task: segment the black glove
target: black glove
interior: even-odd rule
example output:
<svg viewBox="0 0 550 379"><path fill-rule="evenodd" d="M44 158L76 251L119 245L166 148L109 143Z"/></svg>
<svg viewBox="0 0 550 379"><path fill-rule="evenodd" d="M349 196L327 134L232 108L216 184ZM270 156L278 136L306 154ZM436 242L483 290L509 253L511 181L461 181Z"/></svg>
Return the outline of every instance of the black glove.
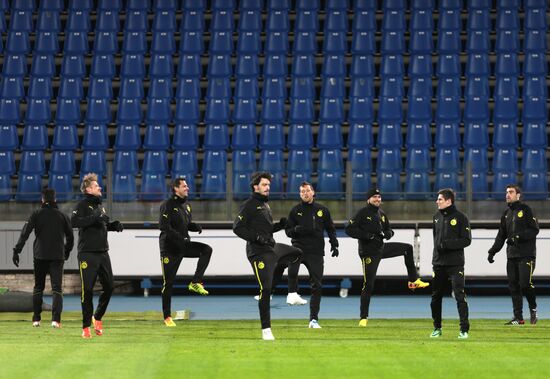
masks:
<svg viewBox="0 0 550 379"><path fill-rule="evenodd" d="M393 237L394 233L391 229L388 229L383 231L383 235L385 240L388 240Z"/></svg>
<svg viewBox="0 0 550 379"><path fill-rule="evenodd" d="M273 247L275 246L275 242L273 238L271 237L267 237L260 235L258 235L256 239L256 243L257 242L261 245L269 246Z"/></svg>
<svg viewBox="0 0 550 379"><path fill-rule="evenodd" d="M71 251L72 250L69 250L66 246L64 253L64 257L65 261L69 259Z"/></svg>
<svg viewBox="0 0 550 379"><path fill-rule="evenodd" d="M19 262L20 262L19 258L19 254L18 253L14 251L13 254L12 260L15 266L18 267L19 267Z"/></svg>
<svg viewBox="0 0 550 379"><path fill-rule="evenodd" d="M189 230L197 232L200 234L202 233L202 226L199 224L192 222L193 223L189 223Z"/></svg>
<svg viewBox="0 0 550 379"><path fill-rule="evenodd" d="M518 240L517 236L513 236L515 237L511 237L506 240L506 244L511 246L515 246L517 244Z"/></svg>
<svg viewBox="0 0 550 379"><path fill-rule="evenodd" d="M376 234L375 233L374 238L379 240L381 241L383 240L385 236L383 232L380 232Z"/></svg>
<svg viewBox="0 0 550 379"><path fill-rule="evenodd" d="M333 257L337 257L339 256L339 252L338 247L334 246L332 246L331 249L332 254L330 255Z"/></svg>
<svg viewBox="0 0 550 379"><path fill-rule="evenodd" d="M487 259L490 264L494 263L494 254L493 254L489 252Z"/></svg>
<svg viewBox="0 0 550 379"><path fill-rule="evenodd" d="M101 213L101 215L99 217L100 221L105 222L103 223L109 224L110 220L109 216L105 213Z"/></svg>
<svg viewBox="0 0 550 379"><path fill-rule="evenodd" d="M124 227L122 223L118 221L114 221L113 224L113 229L117 232L122 232L124 229Z"/></svg>
<svg viewBox="0 0 550 379"><path fill-rule="evenodd" d="M284 229L286 226L287 222L287 218L285 217L281 217L279 221L279 223L280 227Z"/></svg>

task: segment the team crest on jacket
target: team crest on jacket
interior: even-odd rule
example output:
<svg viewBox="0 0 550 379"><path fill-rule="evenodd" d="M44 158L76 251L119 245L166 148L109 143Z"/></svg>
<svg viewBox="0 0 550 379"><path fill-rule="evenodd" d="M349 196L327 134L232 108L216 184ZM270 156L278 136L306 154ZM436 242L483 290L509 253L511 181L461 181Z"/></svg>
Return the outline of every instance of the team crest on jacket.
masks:
<svg viewBox="0 0 550 379"><path fill-rule="evenodd" d="M164 257L163 259L163 263L166 264L170 263L169 262L169 258L168 257Z"/></svg>
<svg viewBox="0 0 550 379"><path fill-rule="evenodd" d="M385 222L385 217L383 214L381 217L381 221L384 222Z"/></svg>
<svg viewBox="0 0 550 379"><path fill-rule="evenodd" d="M190 205L187 205L187 210L190 214L191 211L191 209Z"/></svg>
<svg viewBox="0 0 550 379"><path fill-rule="evenodd" d="M523 217L523 212L524 211L520 210L517 215L520 219L521 218Z"/></svg>
<svg viewBox="0 0 550 379"><path fill-rule="evenodd" d="M366 258L365 259L365 264L367 264L367 265L371 263L372 261L373 260L369 257L368 257Z"/></svg>
<svg viewBox="0 0 550 379"><path fill-rule="evenodd" d="M88 266L86 261L82 261L80 264L81 269L86 269Z"/></svg>
<svg viewBox="0 0 550 379"><path fill-rule="evenodd" d="M451 227L452 226L456 226L457 224L457 220L453 218L450 222Z"/></svg>
<svg viewBox="0 0 550 379"><path fill-rule="evenodd" d="M323 217L323 212L324 211L320 210L317 212L317 216L319 217Z"/></svg>
<svg viewBox="0 0 550 379"><path fill-rule="evenodd" d="M258 268L260 269L264 269L265 267L265 265L263 261L260 261L258 264Z"/></svg>

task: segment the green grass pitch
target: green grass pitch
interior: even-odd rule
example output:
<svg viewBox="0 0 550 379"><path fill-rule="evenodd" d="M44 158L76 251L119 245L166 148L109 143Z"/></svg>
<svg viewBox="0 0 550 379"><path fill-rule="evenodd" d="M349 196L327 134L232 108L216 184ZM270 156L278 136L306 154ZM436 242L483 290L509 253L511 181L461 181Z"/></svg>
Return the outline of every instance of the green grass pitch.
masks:
<svg viewBox="0 0 550 379"><path fill-rule="evenodd" d="M47 313L42 328L31 328L30 314L0 314L0 378L77 378L133 378L198 378L390 378L394 379L409 378L421 379L434 378L550 378L550 321L542 320L535 326L528 325L512 327L503 325L503 320L473 320L469 340L458 340L458 321L453 319L443 323L443 336L439 339L430 339L431 319L414 320L370 319L367 328L359 328L356 320L321 320L322 329L307 329L307 320L274 320L272 328L277 341L262 341L259 321L179 321L176 328L166 328L161 321L161 314L156 312L134 313L107 313L104 319L105 336L84 340L80 336L80 313L67 311L63 315L63 329L53 330L47 321Z"/></svg>

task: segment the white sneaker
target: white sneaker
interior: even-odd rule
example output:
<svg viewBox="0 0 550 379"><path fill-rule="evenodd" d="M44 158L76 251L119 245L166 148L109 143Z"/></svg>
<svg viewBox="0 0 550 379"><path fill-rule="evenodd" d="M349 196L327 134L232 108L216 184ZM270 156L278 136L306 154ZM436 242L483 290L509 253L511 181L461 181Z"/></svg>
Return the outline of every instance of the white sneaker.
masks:
<svg viewBox="0 0 550 379"><path fill-rule="evenodd" d="M54 321L52 321L51 324L52 328L61 328L61 323Z"/></svg>
<svg viewBox="0 0 550 379"><path fill-rule="evenodd" d="M321 328L321 327L318 322L318 321L314 319L309 322L309 328Z"/></svg>
<svg viewBox="0 0 550 379"><path fill-rule="evenodd" d="M40 327L40 323L41 325L40 321L33 321L32 326L35 327Z"/></svg>
<svg viewBox="0 0 550 379"><path fill-rule="evenodd" d="M259 295L255 295L257 296L254 296L254 299L257 301L261 300L260 299ZM273 295L270 295L270 300L274 299L273 298Z"/></svg>
<svg viewBox="0 0 550 379"><path fill-rule="evenodd" d="M290 305L303 305L307 304L307 300L304 299L296 292L292 293L288 293L286 302Z"/></svg>
<svg viewBox="0 0 550 379"><path fill-rule="evenodd" d="M266 329L262 329L262 339L265 340L275 340L275 338L272 333L271 328L264 328Z"/></svg>

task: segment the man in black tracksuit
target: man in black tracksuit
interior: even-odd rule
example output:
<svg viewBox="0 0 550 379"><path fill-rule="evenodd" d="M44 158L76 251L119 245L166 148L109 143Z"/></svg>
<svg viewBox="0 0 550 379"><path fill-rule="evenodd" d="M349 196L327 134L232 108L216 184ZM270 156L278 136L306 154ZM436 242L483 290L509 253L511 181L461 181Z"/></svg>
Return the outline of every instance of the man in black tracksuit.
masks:
<svg viewBox="0 0 550 379"><path fill-rule="evenodd" d="M413 249L412 245L398 242L384 243L384 240L389 240L394 234L387 217L380 207L382 199L380 191L373 187L366 193L367 201L367 206L359 210L357 214L349 221L345 228L346 234L353 238L358 239L358 247L363 269L363 286L361 292L360 317L359 326L366 327L368 322L369 307L377 271L381 259L389 258L403 255L408 275L408 286L411 290L428 287L429 283L424 282L420 279L414 262Z"/></svg>
<svg viewBox="0 0 550 379"><path fill-rule="evenodd" d="M107 235L108 231L123 232L123 225L118 221L111 221L102 204L102 197L101 188L98 183L96 174L91 173L84 176L81 185L81 190L85 198L79 202L72 214L71 220L72 226L79 229L78 244L78 256L82 287L82 293L81 298L83 318L82 338L91 338L90 327L93 321L95 334L99 336L103 334L102 318L105 313L113 291L114 284L111 263L108 252L109 248ZM93 288L98 278L103 290L99 298L99 302L95 312L93 312Z"/></svg>
<svg viewBox="0 0 550 379"><path fill-rule="evenodd" d="M67 216L58 210L55 197L55 189L43 189L42 194L42 204L41 209L34 211L23 227L18 241L13 250L13 262L18 268L19 264L19 255L31 233L34 229L35 237L33 246L34 270L34 276L35 282L33 292L33 326L40 326L43 297L43 293L45 286L46 274L50 275L53 302L52 307L52 327L59 329L63 304L62 284L64 260L68 259L74 243L74 237L70 222Z"/></svg>
<svg viewBox="0 0 550 379"><path fill-rule="evenodd" d="M537 324L537 307L534 286L532 282L532 276L535 268L536 254L536 237L539 232L538 224L530 207L520 201L521 189L516 185L508 185L506 189L506 200L508 207L501 218L499 230L494 243L488 253L488 263L494 263L494 255L500 251L506 241L507 247L507 273L512 300L514 317L511 321L507 322L508 325L524 325L522 294L526 297L530 311L530 324Z"/></svg>
<svg viewBox="0 0 550 379"><path fill-rule="evenodd" d="M288 237L292 238L292 245L302 250L303 254L300 260L289 265L288 269L289 289L289 294L298 292L298 274L300 263L304 264L308 270L310 277L311 292L310 307L310 328L320 328L318 321L318 315L320 306L324 265L324 249L325 245L324 236L325 229L328 235L333 258L338 256L338 241L336 237L336 231L328 208L314 201L315 193L311 184L303 181L300 186L300 192L301 202L292 208L289 215L285 230Z"/></svg>
<svg viewBox="0 0 550 379"><path fill-rule="evenodd" d="M209 294L202 284L204 274L208 266L212 252L212 248L206 244L190 240L189 231L202 233L202 226L192 221L191 205L187 203L189 188L184 178L176 178L172 184L173 195L160 205L159 228L161 232L159 238L162 273L163 271L162 306L165 325L171 327L176 325L171 317L171 304L172 290L176 275L183 258L199 258L193 279L188 286L188 290L204 295Z"/></svg>
<svg viewBox="0 0 550 379"><path fill-rule="evenodd" d="M441 336L442 310L442 300L447 283L450 279L459 314L460 324L460 332L458 338L463 339L468 338L469 327L468 312L468 306L464 289L465 284L464 267L464 249L471 244L471 232L468 218L464 214L457 210L454 204L455 196L452 189L443 189L438 192L437 205L439 211L433 217L433 238L434 246L432 263L433 267L432 296L431 307L434 329L430 337L436 338Z"/></svg>
<svg viewBox="0 0 550 379"><path fill-rule="evenodd" d="M271 174L263 172L253 174L251 181L252 196L242 204L233 226L233 232L239 237L247 241L246 248L247 255L259 284L259 309L262 328L262 339L267 340L275 340L271 331L270 308L270 296L272 291L273 277L278 278L288 263L298 260L302 253L300 249L287 245L276 243L273 237L273 233L283 229L286 224L286 218L281 218L280 222L274 224L271 210L268 204L268 200L271 178Z"/></svg>

